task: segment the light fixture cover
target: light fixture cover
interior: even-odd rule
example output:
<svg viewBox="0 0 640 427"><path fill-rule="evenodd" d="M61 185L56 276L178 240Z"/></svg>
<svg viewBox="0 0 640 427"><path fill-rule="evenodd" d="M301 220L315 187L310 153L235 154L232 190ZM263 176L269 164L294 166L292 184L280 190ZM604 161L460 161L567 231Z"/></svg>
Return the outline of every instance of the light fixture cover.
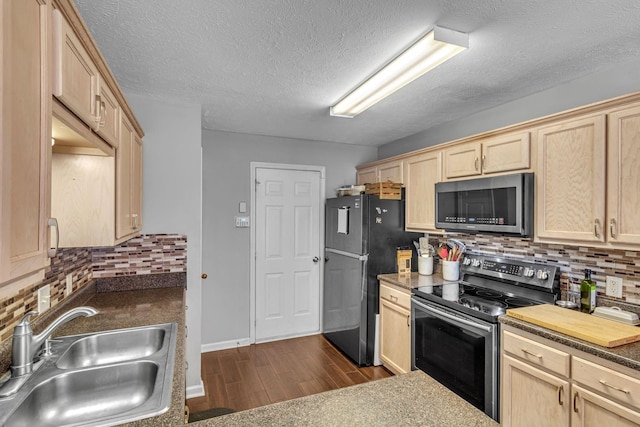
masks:
<svg viewBox="0 0 640 427"><path fill-rule="evenodd" d="M421 38L376 73L330 108L330 116L352 118L442 63L468 48L468 34L437 26L434 29Z"/></svg>

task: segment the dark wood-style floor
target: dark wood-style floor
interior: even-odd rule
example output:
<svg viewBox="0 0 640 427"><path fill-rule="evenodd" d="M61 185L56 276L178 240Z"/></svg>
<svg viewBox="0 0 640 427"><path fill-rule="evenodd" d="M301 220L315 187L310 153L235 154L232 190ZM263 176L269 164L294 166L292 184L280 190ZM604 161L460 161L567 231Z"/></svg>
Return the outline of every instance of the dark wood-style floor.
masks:
<svg viewBox="0 0 640 427"><path fill-rule="evenodd" d="M202 354L202 376L207 396L190 399L187 402L191 413L213 408L224 407L239 411L383 378L394 375L382 367L369 367L359 368L334 347L321 335L303 337L266 343Z"/></svg>

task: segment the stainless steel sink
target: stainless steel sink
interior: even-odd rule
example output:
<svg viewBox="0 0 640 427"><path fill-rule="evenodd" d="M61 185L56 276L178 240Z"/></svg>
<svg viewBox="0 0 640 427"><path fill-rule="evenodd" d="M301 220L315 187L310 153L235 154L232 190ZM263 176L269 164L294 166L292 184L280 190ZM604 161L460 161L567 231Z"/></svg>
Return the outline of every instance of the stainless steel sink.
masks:
<svg viewBox="0 0 640 427"><path fill-rule="evenodd" d="M46 358L15 395L0 399L0 426L110 426L158 415L166 411L170 406L175 354L177 324L172 323L96 333L56 338L51 347L53 355Z"/></svg>
<svg viewBox="0 0 640 427"><path fill-rule="evenodd" d="M127 330L119 330L103 333L89 335L73 342L59 359L56 365L62 369L71 369L109 364L146 357L160 350L163 344L165 336L165 330L160 327L148 327L143 329Z"/></svg>
<svg viewBox="0 0 640 427"><path fill-rule="evenodd" d="M158 369L158 365L152 362L142 361L63 373L55 376L36 386L6 422L5 426L53 426L82 424L94 419L106 419L135 409L149 400L155 387Z"/></svg>

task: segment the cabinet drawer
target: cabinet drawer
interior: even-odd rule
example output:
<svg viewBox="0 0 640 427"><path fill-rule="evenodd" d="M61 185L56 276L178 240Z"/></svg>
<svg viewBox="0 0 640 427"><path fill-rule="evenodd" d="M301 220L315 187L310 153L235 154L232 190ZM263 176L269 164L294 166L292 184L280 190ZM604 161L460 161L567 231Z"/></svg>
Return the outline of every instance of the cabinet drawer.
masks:
<svg viewBox="0 0 640 427"><path fill-rule="evenodd" d="M633 406L640 409L640 380L634 378L608 368L574 356L572 364L572 378L576 381L606 396Z"/></svg>
<svg viewBox="0 0 640 427"><path fill-rule="evenodd" d="M411 306L410 298L410 294L408 291L404 291L394 287L389 286L381 282L380 285L380 297L386 300L410 310Z"/></svg>
<svg viewBox="0 0 640 427"><path fill-rule="evenodd" d="M514 334L504 330L503 335L503 350L516 356L526 360L533 365L541 367L568 378L570 372L570 355L567 353Z"/></svg>

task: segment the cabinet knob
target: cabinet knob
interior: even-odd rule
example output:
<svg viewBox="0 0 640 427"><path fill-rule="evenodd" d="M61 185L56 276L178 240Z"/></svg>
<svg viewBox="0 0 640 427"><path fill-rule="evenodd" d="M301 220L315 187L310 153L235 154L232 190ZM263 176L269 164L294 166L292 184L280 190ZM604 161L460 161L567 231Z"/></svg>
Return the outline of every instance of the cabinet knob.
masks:
<svg viewBox="0 0 640 427"><path fill-rule="evenodd" d="M208 277L206 273L203 273L201 276L202 279L206 279Z"/></svg>

